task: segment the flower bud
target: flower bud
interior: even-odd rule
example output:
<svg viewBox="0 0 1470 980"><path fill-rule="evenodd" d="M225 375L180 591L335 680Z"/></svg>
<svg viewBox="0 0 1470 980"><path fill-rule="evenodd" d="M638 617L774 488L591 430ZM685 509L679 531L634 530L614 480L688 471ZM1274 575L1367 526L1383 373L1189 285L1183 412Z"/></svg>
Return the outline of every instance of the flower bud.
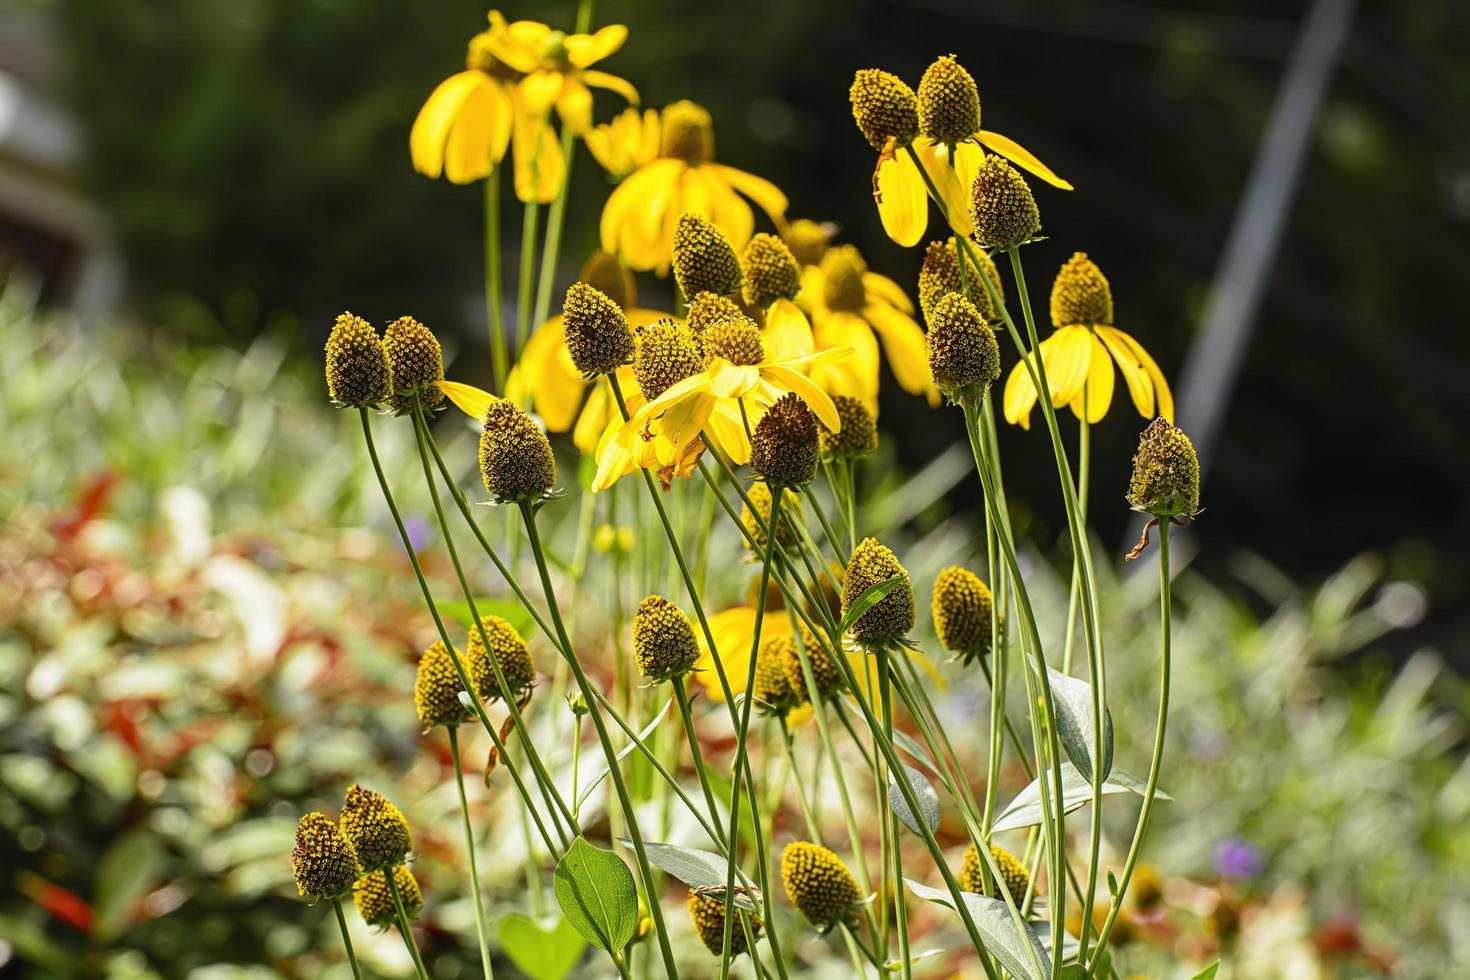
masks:
<svg viewBox="0 0 1470 980"><path fill-rule="evenodd" d="M801 287L801 271L791 251L779 236L768 233L759 233L752 237L744 252L743 267L745 280L744 297L747 303L764 307L778 299L794 299Z"/></svg>
<svg viewBox="0 0 1470 980"><path fill-rule="evenodd" d="M374 328L366 321L350 313L344 313L338 317L325 345L325 372L329 397L335 405L352 408L375 407L388 399L391 393L391 387L388 360L383 345Z"/></svg>
<svg viewBox="0 0 1470 980"><path fill-rule="evenodd" d="M1050 314L1053 325L1057 328L1073 325L1111 325L1113 321L1113 304L1109 282L1097 265L1081 252L1076 252L1061 268L1053 282L1050 298Z"/></svg>
<svg viewBox="0 0 1470 980"><path fill-rule="evenodd" d="M967 278L969 286L969 297L988 322L1000 319L1000 312L981 278L981 270L1004 302L1003 287L993 260L981 250L974 249L966 253L964 275L961 275L960 256L957 252L955 240L951 238L944 241L935 241L928 244L919 276L918 289L920 304L926 323L931 322L933 310L946 294L963 292ZM969 257L973 254L984 268L979 271Z"/></svg>
<svg viewBox="0 0 1470 980"><path fill-rule="evenodd" d="M976 84L970 73L959 64L951 54L936 59L924 73L918 89L917 102L920 133L938 143L955 144L971 138L980 128L981 109Z"/></svg>
<svg viewBox="0 0 1470 980"><path fill-rule="evenodd" d="M685 213L678 220L672 244L672 265L676 282L686 297L705 291L727 296L740 288L742 275L739 260L724 233L708 219L693 213Z"/></svg>
<svg viewBox="0 0 1470 980"><path fill-rule="evenodd" d="M843 862L830 850L818 844L804 841L794 841L785 846L781 860L781 873L788 899L813 925L825 931L849 918L862 896L855 878Z"/></svg>
<svg viewBox="0 0 1470 980"><path fill-rule="evenodd" d="M855 74L849 93L854 119L860 131L874 149L882 151L890 138L899 146L905 146L913 141L919 130L918 107L914 90L894 74L878 69L860 69Z"/></svg>
<svg viewBox="0 0 1470 980"><path fill-rule="evenodd" d="M1026 867L1010 852L996 845L990 845L991 853L1000 871L1003 883L1018 909L1022 906L1030 878ZM986 876L975 845L971 843L964 853L960 885L963 891L981 894L988 894L985 887Z"/></svg>
<svg viewBox="0 0 1470 980"><path fill-rule="evenodd" d="M1008 161L994 154L986 154L976 173L971 188L971 214L975 230L975 238L983 247L1009 249L1028 241L1040 228L1039 212L1029 186L1021 175Z"/></svg>
<svg viewBox="0 0 1470 980"><path fill-rule="evenodd" d="M711 160L714 155L714 142L711 115L706 109L691 101L681 100L664 107L661 116L661 157L677 159L692 165L697 165Z"/></svg>
<svg viewBox="0 0 1470 980"><path fill-rule="evenodd" d="M563 322L567 347L574 365L586 379L613 372L631 359L634 351L633 338L623 310L604 293L583 282L571 284L566 293L563 310Z"/></svg>
<svg viewBox="0 0 1470 980"><path fill-rule="evenodd" d="M991 644L992 595L987 585L970 570L957 566L950 566L941 571L934 584L932 595L932 618L941 646L948 651L968 657L989 652Z"/></svg>
<svg viewBox="0 0 1470 980"><path fill-rule="evenodd" d="M703 357L694 335L686 325L670 318L640 327L637 332L633 374L645 399L651 401L678 382L703 370Z"/></svg>
<svg viewBox="0 0 1470 980"><path fill-rule="evenodd" d="M808 485L815 479L820 453L816 418L799 395L789 392L777 400L758 422L752 435L750 466L769 486L800 489Z"/></svg>
<svg viewBox="0 0 1470 980"><path fill-rule="evenodd" d="M359 873L356 852L337 824L320 811L303 814L299 820L291 856L292 871L301 895L312 900L337 898L350 890Z"/></svg>
<svg viewBox="0 0 1470 980"><path fill-rule="evenodd" d="M519 502L540 498L553 488L556 478L555 461L547 435L525 412L509 400L495 398L487 412L479 445L479 464L485 488L496 501Z"/></svg>
<svg viewBox="0 0 1470 980"><path fill-rule="evenodd" d="M459 693L465 689L451 655L442 641L437 641L421 654L417 670L414 695L415 707L421 724L426 728L442 725L455 726L467 720L470 716L459 699Z"/></svg>
<svg viewBox="0 0 1470 980"><path fill-rule="evenodd" d="M842 586L842 612L844 617L869 587L898 576L902 580L851 625L853 636L866 646L881 646L894 642L909 632L915 622L915 604L909 576L890 549L870 537L864 539L851 554Z"/></svg>
<svg viewBox="0 0 1470 980"><path fill-rule="evenodd" d="M840 427L835 433L819 422L819 432L820 448L823 455L832 458L855 458L868 455L877 449L878 437L875 420L861 400L845 395L832 395L832 400L838 416Z"/></svg>
<svg viewBox="0 0 1470 980"><path fill-rule="evenodd" d="M640 672L647 680L657 683L681 678L691 670L699 657L699 646L689 619L677 605L661 596L651 595L642 600L635 613L633 621L633 649Z"/></svg>
<svg viewBox="0 0 1470 980"><path fill-rule="evenodd" d="M1198 458L1188 435L1162 418L1157 418L1143 431L1133 462L1133 471L1127 499L1133 509L1163 519L1174 517L1192 518L1198 511L1200 470Z"/></svg>
<svg viewBox="0 0 1470 980"><path fill-rule="evenodd" d="M363 920L370 926L387 926L396 922L396 910L386 877L388 871L378 870L363 877L354 887L354 902ZM424 904L419 884L407 865L399 864L391 869L406 916L411 919L417 916Z"/></svg>
<svg viewBox="0 0 1470 980"><path fill-rule="evenodd" d="M747 496L757 511L753 513L749 505L742 503L741 523L754 540L749 546L763 556L768 540L766 529L770 520L772 494L768 484L755 480L748 488ZM791 547L796 541L794 522L799 521L803 512L801 498L791 495L783 495L781 513L777 528L777 542L784 547Z"/></svg>
<svg viewBox="0 0 1470 980"><path fill-rule="evenodd" d="M928 354L932 377L936 386L951 399L982 394L1000 375L999 347L994 332L974 305L960 293L949 293L935 307L927 336Z"/></svg>
<svg viewBox="0 0 1470 980"><path fill-rule="evenodd" d="M534 667L525 641L507 619L488 614L480 617L480 625L484 629L474 628L469 629L466 647L466 660L467 672L480 697L487 702L502 698L508 701L515 701L533 684L535 676ZM502 690L494 668L498 665L510 691Z"/></svg>
<svg viewBox="0 0 1470 980"><path fill-rule="evenodd" d="M687 900L688 911L695 930L700 939L713 955L720 956L723 952L723 941L726 918L726 906L723 896L708 895L691 891ZM730 950L732 957L748 950L746 931L737 915L731 923ZM760 919L751 912L749 916L751 928L758 936L762 924Z"/></svg>
<svg viewBox="0 0 1470 980"><path fill-rule="evenodd" d="M394 804L379 793L355 784L347 790L340 821L342 833L355 850L360 868L366 873L402 863L412 848L412 837L406 818Z"/></svg>
<svg viewBox="0 0 1470 980"><path fill-rule="evenodd" d="M388 362L392 392L389 401L395 412L401 414L412 410L416 392L419 404L426 411L438 406L445 398L436 383L445 379L442 350L437 339L429 329L412 317L403 316L388 325L382 342Z"/></svg>
<svg viewBox="0 0 1470 980"><path fill-rule="evenodd" d="M843 680L841 673L823 646L818 642L817 637L803 626L800 631L800 648L793 636L783 649L783 665L794 700L800 705L811 701L811 693L807 687L805 673L802 667L801 656L804 651L810 666L817 691L824 700L841 688Z"/></svg>

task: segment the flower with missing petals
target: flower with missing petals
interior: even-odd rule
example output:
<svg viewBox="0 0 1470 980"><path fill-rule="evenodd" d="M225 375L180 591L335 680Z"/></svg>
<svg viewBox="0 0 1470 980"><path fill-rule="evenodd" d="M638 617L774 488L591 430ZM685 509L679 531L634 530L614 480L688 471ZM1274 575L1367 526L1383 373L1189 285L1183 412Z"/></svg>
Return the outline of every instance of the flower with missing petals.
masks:
<svg viewBox="0 0 1470 980"><path fill-rule="evenodd" d="M744 279L744 297L747 303L764 307L779 299L794 300L802 285L800 268L793 254L780 237L766 232L754 236L746 246L743 259Z"/></svg>
<svg viewBox="0 0 1470 980"><path fill-rule="evenodd" d="M842 611L844 618L870 587L897 577L901 580L884 596L860 615L851 626L851 632L860 643L871 648L895 643L912 629L915 619L914 597L908 574L890 549L870 537L861 541L848 560L842 591Z"/></svg>
<svg viewBox="0 0 1470 980"><path fill-rule="evenodd" d="M388 402L396 412L402 414L412 410L416 393L420 407L427 411L438 406L444 397L437 384L445 378L442 351L438 340L428 328L412 317L406 316L396 320L387 327L382 344L387 357L392 391Z"/></svg>
<svg viewBox="0 0 1470 980"><path fill-rule="evenodd" d="M757 424L752 437L750 466L769 486L796 489L803 488L815 479L820 453L816 418L800 397L793 393L786 393L774 403Z"/></svg>
<svg viewBox="0 0 1470 980"><path fill-rule="evenodd" d="M555 461L547 435L522 409L506 399L494 399L486 413L479 445L479 463L484 484L493 499L500 502L517 503L539 499L551 491L556 479Z"/></svg>
<svg viewBox="0 0 1470 980"><path fill-rule="evenodd" d="M412 849L412 838L408 823L402 812L384 796L354 783L347 791L340 819L342 833L355 850L360 867L365 873L401 864Z"/></svg>
<svg viewBox="0 0 1470 980"><path fill-rule="evenodd" d="M999 846L991 845L991 853L1000 871L1003 882L1012 900L1018 909L1022 906L1030 879L1027 869L1014 855ZM983 868L975 845L971 843L964 853L960 880L961 890L981 894L989 894L985 886L987 869Z"/></svg>
<svg viewBox="0 0 1470 980"><path fill-rule="evenodd" d="M926 323L931 322L933 310L948 293L963 293L968 282L968 296L988 322L999 320L1001 316L999 307L993 301L982 277L988 280L1000 300L1004 303L1004 290L994 262L984 251L972 246L965 251L965 267L962 274L955 238L949 240L929 242L919 276L918 287L919 301ZM977 269L974 260L978 260L981 266Z"/></svg>
<svg viewBox="0 0 1470 980"><path fill-rule="evenodd" d="M417 669L414 694L416 711L421 724L426 728L442 725L455 726L469 719L470 715L458 698L464 687L452 656L441 639L423 651Z"/></svg>
<svg viewBox="0 0 1470 980"><path fill-rule="evenodd" d="M640 672L647 680L656 683L680 678L691 670L699 655L698 643L689 619L677 605L659 595L649 595L639 605L633 618L633 650Z"/></svg>
<svg viewBox="0 0 1470 980"><path fill-rule="evenodd" d="M935 384L952 401L979 399L1000 374L1000 357L998 344L994 332L974 304L959 293L949 293L934 308L927 337L930 370Z"/></svg>
<svg viewBox="0 0 1470 980"><path fill-rule="evenodd" d="M1033 237L1041 227L1038 208L1029 186L1015 167L998 155L988 153L976 171L971 183L970 213L973 221L975 239L984 247L1006 250L1018 246Z"/></svg>
<svg viewBox="0 0 1470 980"><path fill-rule="evenodd" d="M875 420L863 402L856 398L838 394L832 397L841 423L840 430L832 431L822 426L819 434L821 451L824 456L837 459L849 459L865 456L876 450L878 443L878 435Z"/></svg>
<svg viewBox="0 0 1470 980"><path fill-rule="evenodd" d="M786 845L781 856L781 875L788 898L811 924L825 931L850 917L862 896L856 880L851 872L835 853L819 844L803 841L794 841Z"/></svg>
<svg viewBox="0 0 1470 980"><path fill-rule="evenodd" d="M696 933L709 951L717 957L723 954L726 917L726 904L722 895L710 895L691 890L687 900L687 908ZM741 918L737 914L730 923L730 950L732 957L748 950L748 939ZM748 916L752 931L758 936L762 925L761 920L751 912Z"/></svg>
<svg viewBox="0 0 1470 980"><path fill-rule="evenodd" d="M883 70L869 68L856 71L849 93L854 120L865 138L875 150L882 150L892 141L899 146L907 146L919 132L919 110L914 90L895 75Z"/></svg>
<svg viewBox="0 0 1470 980"><path fill-rule="evenodd" d="M1198 458L1190 439L1183 431L1162 418L1157 418L1142 433L1133 462L1133 471L1127 496L1128 502L1133 509L1161 519L1178 518L1191 519L1199 510L1200 471Z"/></svg>
<svg viewBox="0 0 1470 980"><path fill-rule="evenodd" d="M387 400L391 393L389 365L383 344L376 331L366 320L347 312L338 317L326 343L325 352L325 371L329 398L340 407L372 408Z"/></svg>
<svg viewBox="0 0 1470 980"><path fill-rule="evenodd" d="M942 647L950 652L962 655L967 660L973 656L987 654L991 646L993 603L990 589L978 576L964 567L950 566L941 571L933 587L931 609L935 629Z"/></svg>
<svg viewBox="0 0 1470 980"><path fill-rule="evenodd" d="M568 350L574 364L585 379L613 372L631 359L634 351L634 341L628 322L621 307L601 291L583 282L576 282L567 289L563 309L563 322Z"/></svg>
<svg viewBox="0 0 1470 980"><path fill-rule="evenodd" d="M501 698L515 702L534 682L535 672L528 648L523 638L509 621L496 615L481 615L480 625L469 630L466 645L466 668L479 696L486 702ZM508 690L502 688L495 669L498 665Z"/></svg>
<svg viewBox="0 0 1470 980"><path fill-rule="evenodd" d="M742 275L740 262L730 242L714 223L698 214L688 213L679 218L674 234L672 249L673 272L678 285L686 297L705 291L721 295L731 294L741 287Z"/></svg>
<svg viewBox="0 0 1470 980"><path fill-rule="evenodd" d="M391 873L406 915L410 920L417 916L423 905L422 893L416 879L406 864L400 864L390 870L378 870L366 875L356 883L354 890L354 902L364 921L371 926L387 926L396 921L396 909L388 883L387 874Z"/></svg>
<svg viewBox="0 0 1470 980"><path fill-rule="evenodd" d="M336 823L321 812L312 812L303 815L299 820L291 856L292 872L301 895L312 900L337 898L350 890L358 875L358 859L353 847Z"/></svg>

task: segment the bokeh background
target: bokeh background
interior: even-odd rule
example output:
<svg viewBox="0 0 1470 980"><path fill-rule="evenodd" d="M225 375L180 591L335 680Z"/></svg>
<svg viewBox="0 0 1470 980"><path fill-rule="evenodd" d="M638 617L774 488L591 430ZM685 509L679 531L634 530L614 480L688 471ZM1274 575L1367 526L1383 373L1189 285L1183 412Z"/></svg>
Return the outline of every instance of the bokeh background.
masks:
<svg viewBox="0 0 1470 980"><path fill-rule="evenodd" d="M0 972L173 976L227 962L295 976L312 944L271 926L294 913L270 835L336 773L368 763L409 780L413 733L362 706L388 701L422 634L370 607L377 579L403 570L353 451L322 449L349 434L318 397L320 348L334 315L347 307L377 322L411 311L445 338L454 378L487 381L479 192L419 178L408 164L407 128L431 87L462 64L465 39L484 25L483 2L388 4L357 0L13 0L0 9L0 276L5 276L0 557L0 780ZM1223 422L1207 461L1204 519L1188 532L1199 629L1199 710L1247 769L1270 757L1332 785L1212 770L1194 785L1257 795L1209 803L1211 836L1169 838L1177 872L1225 879L1215 847L1239 838L1270 862L1234 891L1273 897L1284 882L1306 896L1308 945L1325 957L1327 925L1351 935L1332 972L1430 975L1465 951L1470 912L1433 885L1468 860L1447 829L1467 813L1464 674L1470 670L1470 340L1462 284L1470 246L1470 8L1451 0L1329 5L1349 21L1321 100L1306 117L1303 169L1279 202L1283 226L1237 376L1213 398ZM790 195L793 215L834 222L877 270L911 284L921 256L886 242L868 194L873 156L852 125L846 94L854 68L877 65L915 82L934 55L953 51L979 80L986 125L1016 138L1077 185L1075 194L1037 191L1047 240L1025 252L1035 294L1073 250L1086 250L1112 278L1119 324L1143 339L1178 389L1309 9L1306 3L943 0L714 4L618 0L598 4L597 23L628 23L632 40L606 67L635 82L649 106L692 97L714 112L719 159L774 180ZM1139 423L1120 402L1094 437L1097 543L1117 554L1136 529L1120 500ZM964 435L957 417L930 413L888 381L882 416L898 472L917 473ZM565 285L590 250L608 184L579 147L560 280ZM1014 499L1050 502L1054 473L1044 437L1008 428L1001 436ZM978 488L960 474L900 513L917 541L973 514ZM1049 503L1018 514L1037 555L1065 561L1063 513ZM259 608L221 608L219 594L259 581L278 632L251 636ZM505 4L506 13L569 26L573 3ZM1369 855L1376 846L1395 860L1360 866L1337 902L1341 854ZM1243 693L1283 663L1299 665L1264 702ZM345 746L333 762L305 748L332 725ZM185 941L195 925L219 945L213 960ZM355 655L359 677L333 680L332 664ZM1382 765L1357 768L1334 754L1360 750ZM1401 900L1405 922L1363 915ZM1146 669L1139 665L1137 706L1149 718Z"/></svg>

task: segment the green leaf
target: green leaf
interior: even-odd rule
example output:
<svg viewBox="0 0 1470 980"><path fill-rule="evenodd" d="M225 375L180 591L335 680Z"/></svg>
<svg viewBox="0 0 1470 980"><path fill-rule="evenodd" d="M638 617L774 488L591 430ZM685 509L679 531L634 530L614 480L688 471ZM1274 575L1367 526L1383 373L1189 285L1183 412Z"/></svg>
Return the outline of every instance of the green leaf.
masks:
<svg viewBox="0 0 1470 980"><path fill-rule="evenodd" d="M501 948L518 969L532 980L562 980L578 963L587 945L573 926L565 918L539 923L522 913L510 913L499 920L497 930Z"/></svg>
<svg viewBox="0 0 1470 980"><path fill-rule="evenodd" d="M896 745L911 756L932 773L939 775L939 769L924 747L911 736L900 730L896 729L893 733L893 740Z"/></svg>
<svg viewBox="0 0 1470 980"><path fill-rule="evenodd" d="M1220 961L1217 960L1203 970L1193 976L1190 980L1214 980L1220 968Z"/></svg>
<svg viewBox="0 0 1470 980"><path fill-rule="evenodd" d="M727 859L712 852L665 843L645 842L644 846L649 862L677 878L692 889L717 889L722 896L727 880ZM735 881L747 890L747 894L737 893L733 903L751 911L760 912L750 895L759 896L759 890L737 866ZM620 843L631 848L634 842L625 838L619 838Z"/></svg>
<svg viewBox="0 0 1470 980"><path fill-rule="evenodd" d="M638 748L638 742L646 741L668 714L673 702L672 697L653 719L640 733L637 741L631 741L615 755L615 761L620 762ZM577 804L579 808L583 804L593 791L610 773L610 767L603 767L597 775L587 783L578 795Z"/></svg>
<svg viewBox="0 0 1470 980"><path fill-rule="evenodd" d="M839 625L839 635L844 634L851 628L852 624L902 582L905 576L900 575L871 585L861 593L853 604L843 616Z"/></svg>
<svg viewBox="0 0 1470 980"><path fill-rule="evenodd" d="M1003 967L1014 976L1042 980L1051 974L1051 960L1032 928L1021 929L1005 902L966 891L963 898L987 951L994 955ZM904 882L917 897L951 908L956 908L949 890L934 888L905 877Z"/></svg>
<svg viewBox="0 0 1470 980"><path fill-rule="evenodd" d="M638 918L638 897L632 873L624 862L611 851L600 849L578 836L558 863L553 878L554 892L567 922L587 941L609 952L620 952L634 935Z"/></svg>
<svg viewBox="0 0 1470 980"><path fill-rule="evenodd" d="M1092 758L1095 729L1093 722L1093 690L1090 683L1049 668L1048 674L1057 716L1057 732L1068 756L1089 783L1092 779ZM1110 712L1104 705L1102 769L1104 779L1110 773L1112 765L1114 738Z"/></svg>
<svg viewBox="0 0 1470 980"><path fill-rule="evenodd" d="M918 802L923 820L931 832L937 830L940 819L940 806L938 794L924 774L917 769L905 764L903 768L909 784ZM922 832L897 783L892 770L888 771L889 784L887 794L889 806L902 823L913 833L922 836Z"/></svg>
<svg viewBox="0 0 1470 980"><path fill-rule="evenodd" d="M475 597L474 602L476 611L482 616L495 615L507 620L524 639L529 639L536 629L535 619L519 602L512 599L495 597ZM467 631L475 628L475 623L470 611L469 604L463 601L436 600L435 605L442 616L452 619Z"/></svg>
<svg viewBox="0 0 1470 980"><path fill-rule="evenodd" d="M1046 778L1050 789L1051 773L1049 769L1021 791L1002 812L992 827L992 833L1039 825L1044 821L1039 778ZM1090 802L1092 793L1091 781L1083 776L1076 766L1064 761L1061 765L1062 775L1063 799L1066 812L1071 812ZM1128 792L1144 795L1146 784L1124 771L1114 769L1102 786L1102 795L1115 795ZM1155 798L1172 801L1171 796L1161 790L1155 790Z"/></svg>
<svg viewBox="0 0 1470 980"><path fill-rule="evenodd" d="M157 838L150 831L135 829L117 838L102 855L96 867L95 915L93 935L102 941L109 941L127 930L138 902L154 888L161 878L164 852Z"/></svg>

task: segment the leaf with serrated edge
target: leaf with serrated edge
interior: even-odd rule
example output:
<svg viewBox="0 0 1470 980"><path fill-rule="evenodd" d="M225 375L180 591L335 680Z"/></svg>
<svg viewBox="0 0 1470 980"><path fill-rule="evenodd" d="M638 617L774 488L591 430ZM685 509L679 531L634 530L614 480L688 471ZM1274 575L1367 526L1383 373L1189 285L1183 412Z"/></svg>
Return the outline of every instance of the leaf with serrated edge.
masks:
<svg viewBox="0 0 1470 980"><path fill-rule="evenodd" d="M1041 980L1051 974L1051 960L1032 928L1021 929L1007 905L1003 901L964 891L963 897L972 919L988 951L996 957L1007 971L1016 976ZM947 889L937 889L905 877L905 884L917 897L954 909L953 898ZM1026 952L1028 942L1032 953ZM1036 964L1041 965L1039 974Z"/></svg>

